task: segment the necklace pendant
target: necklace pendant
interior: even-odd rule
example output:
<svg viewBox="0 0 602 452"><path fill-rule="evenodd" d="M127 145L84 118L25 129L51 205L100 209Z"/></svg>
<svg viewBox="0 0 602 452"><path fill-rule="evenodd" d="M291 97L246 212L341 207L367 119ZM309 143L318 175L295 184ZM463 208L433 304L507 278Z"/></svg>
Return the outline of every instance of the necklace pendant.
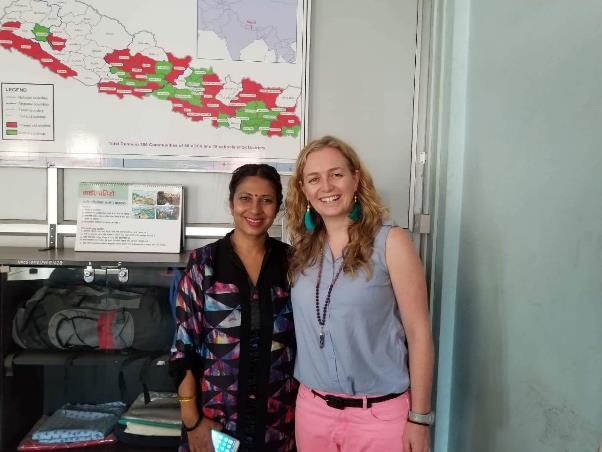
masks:
<svg viewBox="0 0 602 452"><path fill-rule="evenodd" d="M321 349L324 348L325 342L325 334L322 330L319 335L319 345Z"/></svg>

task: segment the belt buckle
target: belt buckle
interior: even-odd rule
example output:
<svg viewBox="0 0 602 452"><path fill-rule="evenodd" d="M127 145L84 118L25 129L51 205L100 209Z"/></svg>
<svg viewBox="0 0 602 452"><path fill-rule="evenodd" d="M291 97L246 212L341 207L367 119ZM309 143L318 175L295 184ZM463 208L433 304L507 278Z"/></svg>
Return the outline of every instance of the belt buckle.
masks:
<svg viewBox="0 0 602 452"><path fill-rule="evenodd" d="M329 395L325 397L326 403L327 405L331 407L339 410L343 410L345 407L345 400L342 398L334 396Z"/></svg>

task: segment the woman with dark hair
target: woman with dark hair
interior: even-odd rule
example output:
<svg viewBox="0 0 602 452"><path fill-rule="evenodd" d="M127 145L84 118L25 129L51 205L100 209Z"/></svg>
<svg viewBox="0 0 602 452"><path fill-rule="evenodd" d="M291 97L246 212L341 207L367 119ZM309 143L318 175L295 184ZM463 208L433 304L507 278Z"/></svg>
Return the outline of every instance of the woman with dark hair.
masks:
<svg viewBox="0 0 602 452"><path fill-rule="evenodd" d="M340 139L328 136L308 143L298 156L295 171L289 181L286 210L293 248L290 270L292 285L291 294L299 348L294 375L301 383L296 405L296 439L299 452L349 452L356 451L427 452L429 448L429 426L433 421L430 403L433 363L433 348L426 299L426 285L420 261L407 234L386 219L386 211L376 191L370 175L354 150Z"/></svg>
<svg viewBox="0 0 602 452"><path fill-rule="evenodd" d="M221 239L192 252L185 272L179 284L176 305L176 335L170 358L170 365L177 382L183 427L181 451L200 452L213 452L210 429L219 429L241 440L241 451L289 451L294 449L294 431L293 416L297 385L292 376L295 354L295 341L287 275L288 245L267 236L282 203L282 188L279 175L273 167L265 164L246 164L234 170L229 187L229 203L235 229Z"/></svg>

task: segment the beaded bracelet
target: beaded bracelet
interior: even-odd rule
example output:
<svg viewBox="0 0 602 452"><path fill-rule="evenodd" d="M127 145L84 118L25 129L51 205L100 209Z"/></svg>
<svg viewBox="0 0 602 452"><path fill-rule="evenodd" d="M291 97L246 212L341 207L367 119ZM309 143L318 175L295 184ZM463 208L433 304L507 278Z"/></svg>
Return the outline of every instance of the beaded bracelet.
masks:
<svg viewBox="0 0 602 452"><path fill-rule="evenodd" d="M187 432L189 432L195 430L200 424L203 418L204 417L200 414L198 418L194 424L190 427L188 427L182 422L183 429Z"/></svg>

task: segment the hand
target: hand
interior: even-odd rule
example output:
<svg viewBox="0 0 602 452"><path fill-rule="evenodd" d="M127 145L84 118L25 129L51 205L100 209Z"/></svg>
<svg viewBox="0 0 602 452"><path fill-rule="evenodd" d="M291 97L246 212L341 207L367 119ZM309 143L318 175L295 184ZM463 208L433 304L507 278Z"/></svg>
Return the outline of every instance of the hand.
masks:
<svg viewBox="0 0 602 452"><path fill-rule="evenodd" d="M203 418L198 427L193 430L186 433L190 452L214 452L211 436L211 429L222 430L222 425L207 418Z"/></svg>
<svg viewBox="0 0 602 452"><path fill-rule="evenodd" d="M425 426L408 422L407 421L403 437L404 452L429 452L430 444L430 430L429 426Z"/></svg>

